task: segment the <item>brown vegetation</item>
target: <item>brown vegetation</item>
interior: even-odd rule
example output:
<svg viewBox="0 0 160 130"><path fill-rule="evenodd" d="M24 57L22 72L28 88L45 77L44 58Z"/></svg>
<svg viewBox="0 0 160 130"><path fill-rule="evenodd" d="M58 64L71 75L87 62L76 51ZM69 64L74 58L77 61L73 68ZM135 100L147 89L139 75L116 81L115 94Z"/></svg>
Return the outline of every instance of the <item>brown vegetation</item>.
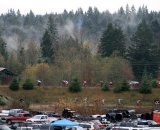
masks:
<svg viewBox="0 0 160 130"><path fill-rule="evenodd" d="M57 112L61 114L61 111L66 107L70 108L77 111L79 113L87 115L87 114L91 114L104 113L104 111L108 108L113 107L134 108L139 111L144 110L142 111L151 110L153 107L153 100L156 99L160 99L160 95L159 94L160 90L158 89L154 89L152 94L144 95L137 93L139 92L133 91L117 94L113 93L112 91L106 92L101 91L101 88L90 87L88 88L83 88L82 92L78 93L69 93L67 88L55 87L37 88L33 90L29 91L26 91L22 89L16 92L12 91L7 87L1 87L0 90L2 94L8 96L12 98L14 102L13 101L12 107L20 106L18 105L15 106L15 105L19 99L23 98L26 103L29 104L29 109L42 110L50 110ZM123 99L122 105L118 105L118 100L119 98ZM136 103L136 101L140 99L142 104L138 105ZM12 106L7 106L10 107Z"/></svg>

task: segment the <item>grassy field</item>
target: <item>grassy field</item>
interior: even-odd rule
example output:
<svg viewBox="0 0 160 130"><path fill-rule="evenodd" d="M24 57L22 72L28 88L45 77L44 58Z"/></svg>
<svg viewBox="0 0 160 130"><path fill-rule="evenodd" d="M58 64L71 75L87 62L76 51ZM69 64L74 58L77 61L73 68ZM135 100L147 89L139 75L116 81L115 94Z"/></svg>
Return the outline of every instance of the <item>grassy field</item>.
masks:
<svg viewBox="0 0 160 130"><path fill-rule="evenodd" d="M18 100L22 98L26 101L25 102L29 103L29 107L30 109L51 110L57 112L61 112L64 107L68 107L72 109L78 110L80 113L87 114L103 113L106 108L111 107L119 107L128 108L128 107L136 109L140 111L148 110L152 109L153 105L153 100L156 99L160 99L160 89L154 89L152 93L153 94L150 94L144 95L132 90L133 91L122 93L116 94L111 91L107 92L105 92L101 91L101 88L91 88L93 87L87 88L83 88L81 93L69 93L67 89L67 88L50 87L42 88L37 88L33 90L29 91L25 91L21 89L20 90L15 92L8 89L10 88L6 87L2 86L4 87L0 87L0 91L1 95L4 95L9 97L14 101L20 101ZM123 105L118 105L118 99L123 99L122 104ZM142 103L138 106L136 105L136 101L140 99ZM15 107L17 106L12 106Z"/></svg>

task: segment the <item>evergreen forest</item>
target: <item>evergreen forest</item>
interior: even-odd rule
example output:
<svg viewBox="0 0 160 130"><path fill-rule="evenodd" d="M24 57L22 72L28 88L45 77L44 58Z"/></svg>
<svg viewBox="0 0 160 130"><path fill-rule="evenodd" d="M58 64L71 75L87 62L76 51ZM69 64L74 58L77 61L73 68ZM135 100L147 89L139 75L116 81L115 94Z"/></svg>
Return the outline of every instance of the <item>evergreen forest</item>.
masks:
<svg viewBox="0 0 160 130"><path fill-rule="evenodd" d="M148 11L147 7L143 6L136 10L134 6L130 7L126 4L126 8L120 7L115 13L111 13L107 10L101 13L96 7L89 7L87 11L83 11L80 7L76 12L64 10L64 12L60 14L56 13L41 15L36 15L31 11L24 15L18 10L9 9L7 14L0 14L0 66L7 68L17 74L21 82L29 78L34 82L37 80L41 80L44 85L51 86L59 86L64 79L69 81L74 78L78 78L80 82L87 81L87 86L97 86L101 81L108 82L112 81L114 85L120 81L127 80L134 80L141 81L144 72L144 70L151 79L159 79L160 55L160 12L152 11Z"/></svg>

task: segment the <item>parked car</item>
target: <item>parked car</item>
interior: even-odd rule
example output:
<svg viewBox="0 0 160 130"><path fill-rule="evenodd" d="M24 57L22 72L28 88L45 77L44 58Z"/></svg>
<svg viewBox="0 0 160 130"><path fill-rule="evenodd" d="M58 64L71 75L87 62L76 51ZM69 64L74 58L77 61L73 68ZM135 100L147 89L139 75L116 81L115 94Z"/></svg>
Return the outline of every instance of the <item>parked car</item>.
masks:
<svg viewBox="0 0 160 130"><path fill-rule="evenodd" d="M33 111L29 111L29 113L33 116L38 115L42 115L45 114L41 111L38 111L32 110Z"/></svg>
<svg viewBox="0 0 160 130"><path fill-rule="evenodd" d="M93 122L96 126L97 124L100 129L104 129L106 127L98 120L92 120L91 122Z"/></svg>
<svg viewBox="0 0 160 130"><path fill-rule="evenodd" d="M28 122L41 122L50 123L55 121L59 119L54 117L49 117L46 115L36 115L34 116L33 117L26 120Z"/></svg>
<svg viewBox="0 0 160 130"><path fill-rule="evenodd" d="M27 126L28 127L23 126L21 127L17 127L12 130L36 130L36 129L33 129L33 127ZM38 130L40 129L37 129L37 130Z"/></svg>
<svg viewBox="0 0 160 130"><path fill-rule="evenodd" d="M96 126L95 127L94 123L81 122L80 124L79 122L79 126L80 126L85 130L95 130Z"/></svg>
<svg viewBox="0 0 160 130"><path fill-rule="evenodd" d="M73 127L69 127L66 129L71 130L84 130L84 128L80 126L71 126ZM55 129L54 128L54 130L55 130Z"/></svg>
<svg viewBox="0 0 160 130"><path fill-rule="evenodd" d="M54 117L61 118L59 117L61 116L56 113L50 111L46 111L44 112L43 113L43 114L48 116L49 117Z"/></svg>
<svg viewBox="0 0 160 130"><path fill-rule="evenodd" d="M111 122L106 119L106 115L101 115L97 114L99 115L91 115L91 117L95 118L93 119L97 119L105 126L106 126Z"/></svg>
<svg viewBox="0 0 160 130"><path fill-rule="evenodd" d="M11 129L16 130L27 130L25 129L29 130L27 129L31 130L29 129L39 130L39 129L42 124L38 123L24 122L17 122L15 123L10 126Z"/></svg>
<svg viewBox="0 0 160 130"><path fill-rule="evenodd" d="M0 130L11 130L13 129L9 128L10 127L4 124L0 124Z"/></svg>
<svg viewBox="0 0 160 130"><path fill-rule="evenodd" d="M152 130L148 128L136 127L127 127L119 126L115 126L117 127L113 127L112 130Z"/></svg>
<svg viewBox="0 0 160 130"><path fill-rule="evenodd" d="M9 114L9 110L1 110L0 114L0 118L7 117Z"/></svg>
<svg viewBox="0 0 160 130"><path fill-rule="evenodd" d="M160 125L155 122L156 121L150 120L137 120L133 122L138 126L144 127L153 126L153 127L156 126L160 126Z"/></svg>
<svg viewBox="0 0 160 130"><path fill-rule="evenodd" d="M76 118L80 116L74 111L70 109L66 108L62 111L62 117L67 118Z"/></svg>
<svg viewBox="0 0 160 130"><path fill-rule="evenodd" d="M133 115L133 111L132 111L125 109L111 109L107 111L106 114L106 119L112 122L121 121L125 118L131 118Z"/></svg>
<svg viewBox="0 0 160 130"><path fill-rule="evenodd" d="M37 115L33 116L33 117L26 120L28 122L48 122L49 120L47 115Z"/></svg>
<svg viewBox="0 0 160 130"><path fill-rule="evenodd" d="M60 126L52 126L49 124L42 124L39 129L40 130L62 130L62 127Z"/></svg>
<svg viewBox="0 0 160 130"><path fill-rule="evenodd" d="M5 117L1 120L5 120L6 123L10 125L11 124L14 122L23 122L27 120L27 119L32 117L31 116L29 113L19 113L19 114L15 116L11 116Z"/></svg>

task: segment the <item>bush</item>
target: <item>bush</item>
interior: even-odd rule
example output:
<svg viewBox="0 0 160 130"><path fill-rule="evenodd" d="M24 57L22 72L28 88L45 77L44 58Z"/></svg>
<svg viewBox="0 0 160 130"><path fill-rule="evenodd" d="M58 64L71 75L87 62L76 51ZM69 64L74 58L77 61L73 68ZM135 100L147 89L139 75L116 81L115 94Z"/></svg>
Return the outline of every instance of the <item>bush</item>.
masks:
<svg viewBox="0 0 160 130"><path fill-rule="evenodd" d="M140 87L139 92L143 94L148 94L152 93L152 89L150 84L149 79L146 72L145 74L144 72L144 77L143 75Z"/></svg>
<svg viewBox="0 0 160 130"><path fill-rule="evenodd" d="M108 83L107 82L103 84L102 87L102 91L109 91Z"/></svg>
<svg viewBox="0 0 160 130"><path fill-rule="evenodd" d="M121 86L121 91L129 91L130 89L130 87L127 81L125 80L123 80L120 85L121 85L120 88Z"/></svg>
<svg viewBox="0 0 160 130"><path fill-rule="evenodd" d="M118 85L116 85L118 86L114 88L114 92L117 93L124 92L125 91L129 91L130 89L130 87L127 81L125 80L121 80L123 81L120 81Z"/></svg>
<svg viewBox="0 0 160 130"><path fill-rule="evenodd" d="M150 85L145 82L143 82L140 87L139 92L143 94L151 94L152 93L152 89L151 89Z"/></svg>
<svg viewBox="0 0 160 130"><path fill-rule="evenodd" d="M81 91L81 87L79 82L77 78L73 78L75 79L72 79L70 84L69 87L69 91L75 93L73 92L77 93L75 92L80 92Z"/></svg>
<svg viewBox="0 0 160 130"><path fill-rule="evenodd" d="M152 88L157 88L157 81L158 80L154 79L150 81L152 82L150 83Z"/></svg>
<svg viewBox="0 0 160 130"><path fill-rule="evenodd" d="M23 85L23 89L26 90L30 90L34 89L34 85L31 79L27 78L29 79L26 79Z"/></svg>
<svg viewBox="0 0 160 130"><path fill-rule="evenodd" d="M18 82L17 78L14 78L11 83L9 87L10 90L15 91L19 90L19 80Z"/></svg>

